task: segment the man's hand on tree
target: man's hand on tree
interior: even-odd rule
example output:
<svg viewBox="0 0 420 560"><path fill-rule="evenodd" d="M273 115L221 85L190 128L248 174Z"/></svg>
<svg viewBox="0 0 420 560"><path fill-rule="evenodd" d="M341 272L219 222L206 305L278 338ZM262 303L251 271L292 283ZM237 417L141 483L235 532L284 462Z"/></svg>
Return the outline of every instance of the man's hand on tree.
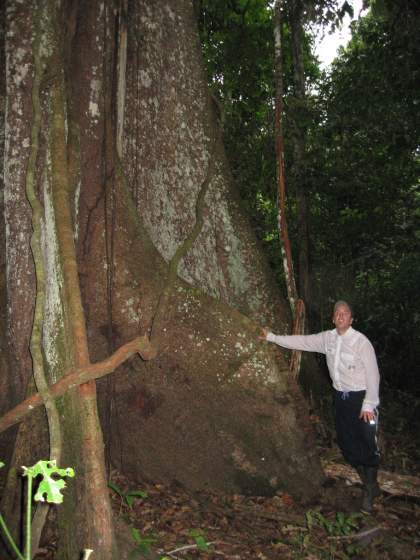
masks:
<svg viewBox="0 0 420 560"><path fill-rule="evenodd" d="M269 330L268 328L264 328L261 330L261 334L258 337L259 340L264 340L264 342L267 338L268 332L269 334Z"/></svg>

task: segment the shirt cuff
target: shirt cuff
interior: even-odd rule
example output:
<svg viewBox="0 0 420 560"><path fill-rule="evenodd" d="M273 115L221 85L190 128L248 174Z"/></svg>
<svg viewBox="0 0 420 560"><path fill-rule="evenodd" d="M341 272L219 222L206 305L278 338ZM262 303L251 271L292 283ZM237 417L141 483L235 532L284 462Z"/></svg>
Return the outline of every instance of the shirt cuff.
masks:
<svg viewBox="0 0 420 560"><path fill-rule="evenodd" d="M364 401L362 405L362 411L373 412L375 411L376 407L376 405L368 401Z"/></svg>
<svg viewBox="0 0 420 560"><path fill-rule="evenodd" d="M271 332L268 332L267 337L266 335L266 340L270 342L275 342L276 337L278 336Z"/></svg>

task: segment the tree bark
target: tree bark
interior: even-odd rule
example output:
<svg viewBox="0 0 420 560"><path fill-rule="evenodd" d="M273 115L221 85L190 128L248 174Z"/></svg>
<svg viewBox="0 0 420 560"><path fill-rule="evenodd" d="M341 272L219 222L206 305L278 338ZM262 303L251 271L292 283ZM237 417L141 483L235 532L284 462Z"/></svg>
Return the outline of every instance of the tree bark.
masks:
<svg viewBox="0 0 420 560"><path fill-rule="evenodd" d="M144 337L138 337L117 350L114 354L102 362L95 364L87 364L67 373L57 382L49 387L50 396L54 399L65 394L72 389L89 382L100 378L111 373L126 360L138 352L145 359L149 359L157 354L152 347L148 339ZM5 414L0 419L0 433L20 422L37 407L45 404L45 400L41 393L34 393Z"/></svg>
<svg viewBox="0 0 420 560"><path fill-rule="evenodd" d="M284 356L256 341L260 323L286 332L290 323L286 303L282 300L231 182L205 77L193 9L188 0L134 2L121 4L43 1L42 34L48 63L41 93L42 131L36 178L44 213L43 251L47 278L43 345L50 392L56 399L62 420L64 466L75 466L76 478L69 484L64 502L59 508L60 558L77 557L83 547L94 548L97 559L116 556L106 484L102 435L97 416L95 384L88 375L115 368L112 386L98 379L101 422L109 430L107 440L110 462L134 480L146 477L156 480L177 480L191 489L207 488L235 492L273 493L282 488L305 499L318 493L323 475L313 443L310 421L299 391L289 379ZM7 377L20 403L32 369L28 355L35 284L29 251L31 212L24 195L25 171L29 155L31 115L33 5L9 1L7 15L7 103L5 137L5 218L9 233L6 241L8 318L13 341L12 352L20 366L17 378ZM122 364L118 346L132 353L130 339L142 342L145 352L153 352L147 341L156 337L157 357L146 361L133 356ZM24 450L32 436L23 421L19 449ZM40 403L40 396L30 396L20 411ZM55 46L49 40L62 38ZM28 456L40 453L30 448ZM22 457L17 453L14 468Z"/></svg>
<svg viewBox="0 0 420 560"><path fill-rule="evenodd" d="M296 191L296 196L298 207L297 229L299 242L298 247L298 292L310 310L311 304L310 255L309 219L308 209L307 182L306 143L307 127L305 123L307 110L307 101L305 83L305 75L303 55L303 34L304 2L300 0L292 0L289 7L289 17L291 28L293 66L293 87L294 93L291 105L291 114L293 146L293 163L292 174Z"/></svg>
<svg viewBox="0 0 420 560"><path fill-rule="evenodd" d="M286 213L286 191L284 149L283 120L284 105L283 100L284 93L283 82L283 42L282 38L283 18L282 14L283 8L283 2L277 0L274 9L274 39L275 55L274 59L276 82L276 101L275 124L278 194L278 225L283 261L283 265L286 282L288 297L293 317L293 334L303 334L305 329L305 306L303 300L298 298L295 279L291 247L288 232ZM295 378L299 375L301 359L301 352L294 350L291 355L290 368Z"/></svg>

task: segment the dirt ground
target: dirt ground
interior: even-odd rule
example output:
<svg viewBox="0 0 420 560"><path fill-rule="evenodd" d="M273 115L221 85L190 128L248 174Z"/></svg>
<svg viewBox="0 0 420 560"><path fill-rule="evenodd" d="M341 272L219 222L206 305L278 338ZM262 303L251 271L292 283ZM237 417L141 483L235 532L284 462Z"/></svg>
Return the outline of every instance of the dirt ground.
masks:
<svg viewBox="0 0 420 560"><path fill-rule="evenodd" d="M383 495L376 500L373 514L360 513L362 489L356 473L342 462L340 453L335 445L320 448L326 480L319 498L313 503L298 503L289 494L279 493L272 497L229 495L204 492L188 492L178 484L166 485L145 481L134 486L116 471L112 471L110 492L117 523L117 534L120 542L121 560L226 560L351 559L420 560L420 474L417 468L408 470L395 468L397 439L387 455L393 460L384 463L378 475ZM56 545L54 533L46 534L45 544L36 556L37 559L54 560Z"/></svg>
<svg viewBox="0 0 420 560"><path fill-rule="evenodd" d="M333 438L326 429L319 432L319 451L326 479L319 496L311 503L299 503L286 493L278 493L271 497L251 496L187 491L180 483L167 485L148 480L134 484L114 469L110 474L110 490L120 547L120 560L286 560L290 559L321 560L377 559L386 560L420 560L420 448L416 426L413 424L386 434L379 477L382 494L375 502L374 511L369 515L360 511L362 488L355 471L344 464ZM34 558L41 560L56 560L57 539L53 522L47 527L41 547ZM93 552L90 560L96 560Z"/></svg>
<svg viewBox="0 0 420 560"><path fill-rule="evenodd" d="M120 496L113 491L113 504L118 518L124 558L175 559L190 559L197 558L208 560L229 559L233 560L260 559L342 559L353 558L405 560L420 558L420 498L386 493L377 500L373 514L367 515L359 512L361 485L342 478L327 478L320 500L316 503L303 505L295 502L288 494L280 494L270 498L237 495L229 496L204 493L189 494L179 487L145 483L140 490L147 492L147 498L135 497L131 507L127 502L127 496ZM128 493L137 490L127 487L126 482L114 473L114 480L118 487Z"/></svg>

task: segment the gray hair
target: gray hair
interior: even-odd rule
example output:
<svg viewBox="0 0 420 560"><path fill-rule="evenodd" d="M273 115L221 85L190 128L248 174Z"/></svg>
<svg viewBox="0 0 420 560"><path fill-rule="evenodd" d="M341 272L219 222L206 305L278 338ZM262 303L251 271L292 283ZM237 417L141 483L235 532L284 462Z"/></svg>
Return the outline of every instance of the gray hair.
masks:
<svg viewBox="0 0 420 560"><path fill-rule="evenodd" d="M353 310L350 304L344 300L339 300L335 302L333 310L333 315L335 314L338 307L340 306L344 306L348 308L350 312L352 317L353 317Z"/></svg>

